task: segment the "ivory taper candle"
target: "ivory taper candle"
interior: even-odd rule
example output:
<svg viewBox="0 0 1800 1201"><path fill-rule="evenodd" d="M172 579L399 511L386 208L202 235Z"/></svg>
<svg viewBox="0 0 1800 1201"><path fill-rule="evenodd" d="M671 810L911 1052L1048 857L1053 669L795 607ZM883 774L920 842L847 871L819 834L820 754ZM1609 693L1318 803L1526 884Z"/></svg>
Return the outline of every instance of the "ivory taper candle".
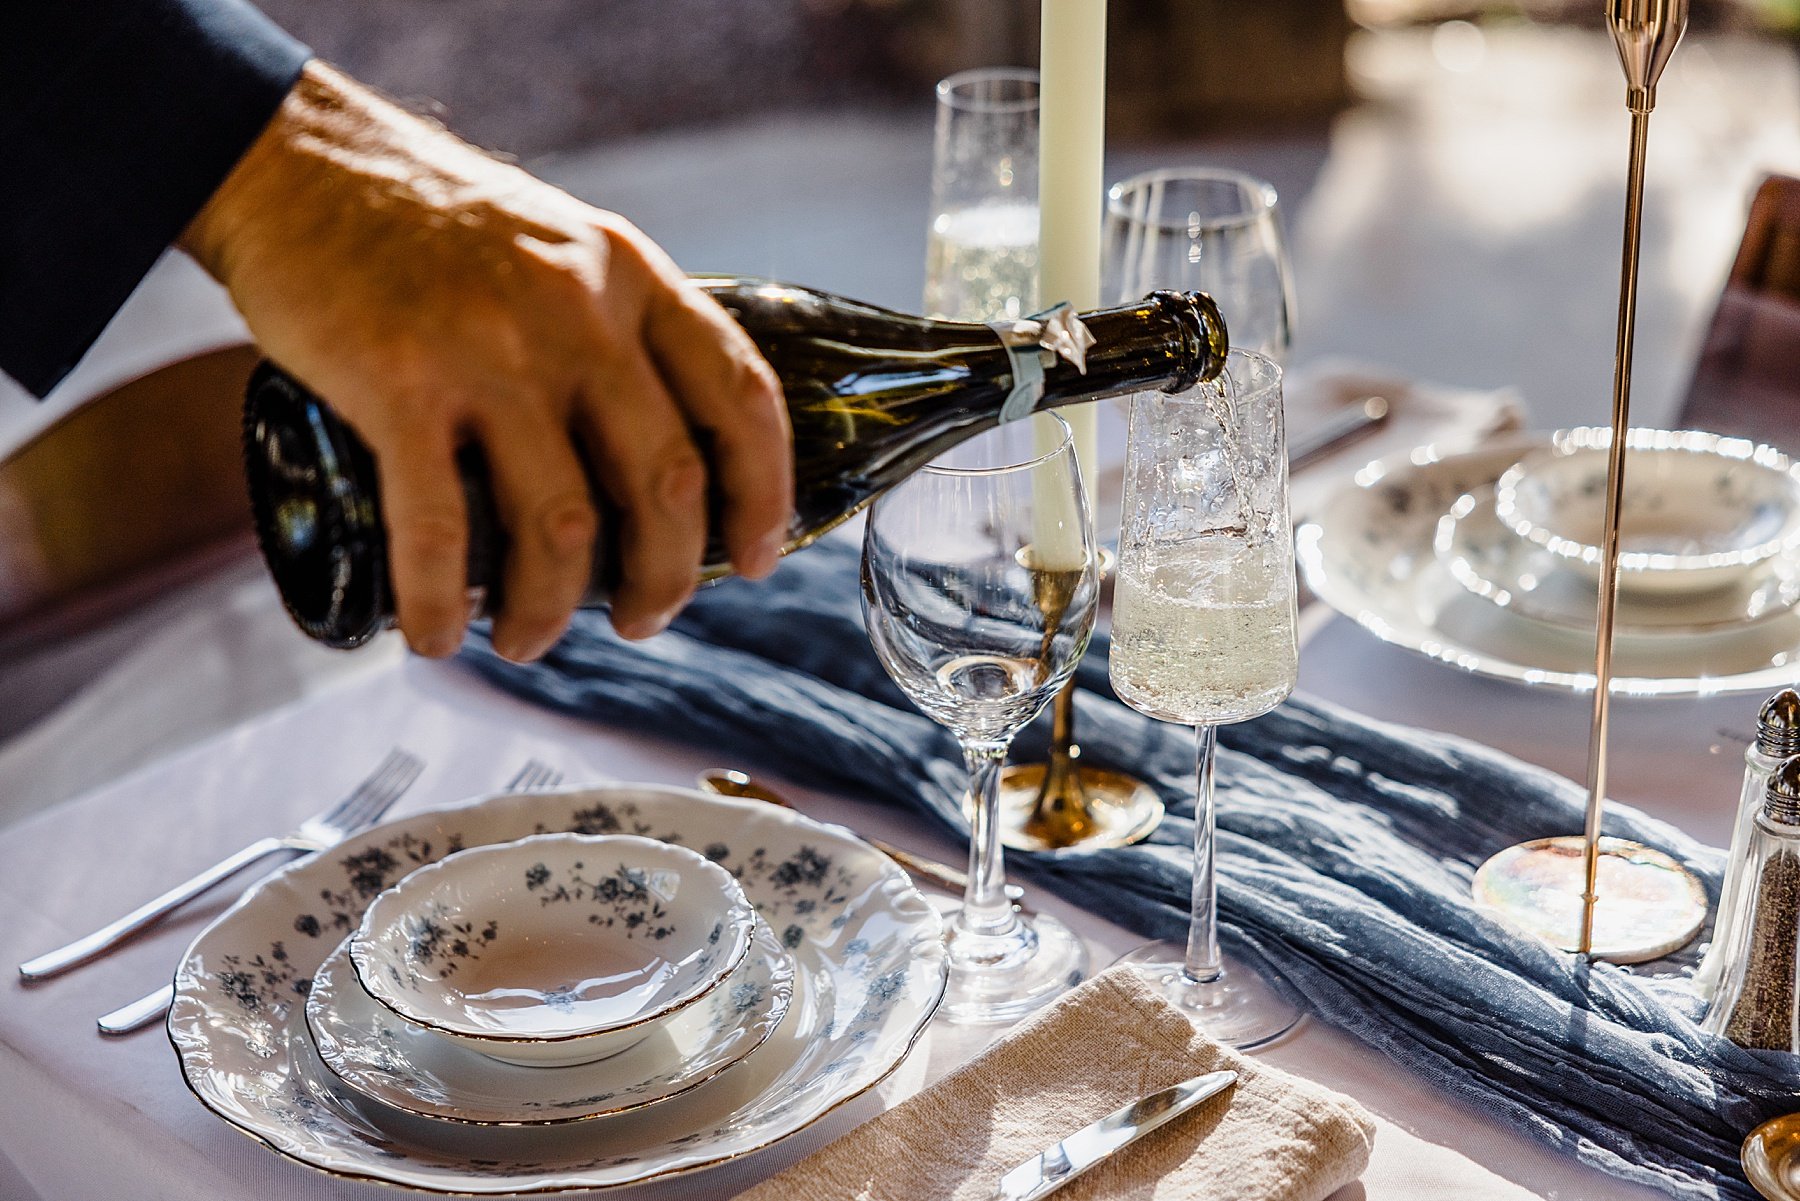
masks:
<svg viewBox="0 0 1800 1201"><path fill-rule="evenodd" d="M1078 309L1092 309L1100 304L1101 248L1105 98L1106 0L1041 0L1039 195L1040 199L1040 300L1045 307L1065 300ZM1077 457L1091 495L1098 467L1097 418L1092 405L1081 405L1062 412L1073 432Z"/></svg>

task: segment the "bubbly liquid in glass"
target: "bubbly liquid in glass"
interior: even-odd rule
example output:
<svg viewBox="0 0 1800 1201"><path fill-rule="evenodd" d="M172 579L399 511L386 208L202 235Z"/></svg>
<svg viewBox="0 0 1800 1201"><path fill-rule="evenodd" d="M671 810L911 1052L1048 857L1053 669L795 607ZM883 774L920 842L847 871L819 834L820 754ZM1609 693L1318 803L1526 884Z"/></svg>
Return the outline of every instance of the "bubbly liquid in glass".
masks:
<svg viewBox="0 0 1800 1201"><path fill-rule="evenodd" d="M945 212L936 216L928 235L925 307L929 315L950 320L985 321L1021 317L1037 310L1039 216L1035 204L997 203Z"/></svg>
<svg viewBox="0 0 1800 1201"><path fill-rule="evenodd" d="M1121 566L1115 597L1110 672L1115 691L1131 705L1160 719L1191 724L1233 722L1268 712L1293 690L1297 668L1294 591L1284 546L1274 543L1253 547L1234 540L1203 537L1176 547L1156 547L1143 562Z"/></svg>

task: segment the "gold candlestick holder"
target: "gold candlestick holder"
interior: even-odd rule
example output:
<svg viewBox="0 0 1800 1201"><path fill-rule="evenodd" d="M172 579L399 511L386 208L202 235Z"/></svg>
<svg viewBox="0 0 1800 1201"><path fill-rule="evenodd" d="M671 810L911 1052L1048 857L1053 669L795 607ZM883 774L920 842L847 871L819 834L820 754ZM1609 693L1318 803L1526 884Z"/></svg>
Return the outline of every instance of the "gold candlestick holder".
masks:
<svg viewBox="0 0 1800 1201"><path fill-rule="evenodd" d="M1038 851L1080 846L1091 848L1126 845L1142 840L1159 825L1164 815L1164 805L1152 787L1126 773L1081 762L1081 749L1075 737L1075 683L1072 679L1052 701L1052 737L1047 762L1011 765L1004 769L1000 784L1000 836L1006 847ZM1103 578L1110 573L1113 556L1103 549L1098 569Z"/></svg>
<svg viewBox="0 0 1800 1201"><path fill-rule="evenodd" d="M1617 962L1637 962L1661 956L1688 942L1705 922L1705 894L1696 878L1668 856L1628 841L1601 837L1601 819L1606 792L1614 627L1617 597L1620 520L1625 466L1648 125L1658 81L1687 25L1689 0L1608 0L1607 19L1626 77L1631 136L1612 405L1612 425L1602 543L1602 565L1597 612L1595 682L1589 744L1585 827L1583 836L1543 839L1506 849L1483 864L1475 878L1476 897L1515 924L1565 950Z"/></svg>

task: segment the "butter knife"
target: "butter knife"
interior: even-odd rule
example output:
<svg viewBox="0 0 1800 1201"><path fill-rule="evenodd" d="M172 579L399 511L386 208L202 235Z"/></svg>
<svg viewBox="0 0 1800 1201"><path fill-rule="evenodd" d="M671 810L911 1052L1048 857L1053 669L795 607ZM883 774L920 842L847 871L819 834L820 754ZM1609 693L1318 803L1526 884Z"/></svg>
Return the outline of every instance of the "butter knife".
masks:
<svg viewBox="0 0 1800 1201"><path fill-rule="evenodd" d="M1038 1201L1105 1160L1112 1154L1236 1083L1237 1072L1225 1070L1199 1076L1142 1098L1123 1107L1075 1133L1009 1171L1000 1181L991 1201Z"/></svg>

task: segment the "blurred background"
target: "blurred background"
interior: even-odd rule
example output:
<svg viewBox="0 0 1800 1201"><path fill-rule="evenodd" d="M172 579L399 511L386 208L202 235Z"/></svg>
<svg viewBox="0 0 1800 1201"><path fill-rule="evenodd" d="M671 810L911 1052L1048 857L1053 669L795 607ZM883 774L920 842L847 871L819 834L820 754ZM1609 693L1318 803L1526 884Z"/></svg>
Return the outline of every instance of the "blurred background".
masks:
<svg viewBox="0 0 1800 1201"><path fill-rule="evenodd" d="M1626 139L1621 78L1598 0L1484 4L1467 0L1117 0L1109 28L1109 179L1151 166L1203 163L1249 171L1277 186L1295 254L1300 316L1293 360L1344 354L1459 386L1517 386L1545 421L1602 420L1609 386ZM767 274L910 310L919 305L930 170L932 83L972 65L1036 65L1039 0L343 0L264 0L264 8L330 60L480 144L638 222L691 270ZM1800 0L1695 0L1690 34L1664 80L1652 135L1637 397L1647 420L1675 406L1759 179L1771 170L1800 174L1800 93L1794 55ZM229 322L188 268L174 264L152 281L64 396L89 395L144 365L139 349ZM53 408L0 403L0 452L49 420Z"/></svg>
<svg viewBox="0 0 1800 1201"><path fill-rule="evenodd" d="M1158 166L1202 164L1250 172L1277 187L1292 249L1299 316L1290 364L1356 363L1377 376L1452 389L1505 391L1532 427L1606 422L1611 379L1627 137L1622 78L1599 0L1488 4L1466 0L1113 0L1109 36L1108 180ZM1038 0L262 0L269 13L329 59L478 143L641 225L690 270L767 275L906 310L920 307L930 189L934 81L963 67L1037 64ZM0 775L37 806L374 660L316 651L285 626L246 542L234 456L236 395L218 390L216 462L199 465L222 522L187 529L169 515L194 511L192 482L143 503L131 529L113 523L124 481L160 436L190 455L196 441L149 422L131 453L108 461L21 451L37 434L129 380L247 337L222 293L184 257L168 255L49 403L35 403L0 377ZM1694 0L1692 28L1663 80L1651 133L1633 411L1637 425L1675 422L1758 183L1771 171L1800 176L1800 0ZM148 686L170 687L156 664L173 656L196 681L176 690L159 723L108 721ZM247 592L199 601L181 586L222 564ZM45 530L91 513L92 539L65 538L50 563ZM228 548L201 572L194 557L223 536ZM146 645L185 648L158 660Z"/></svg>

